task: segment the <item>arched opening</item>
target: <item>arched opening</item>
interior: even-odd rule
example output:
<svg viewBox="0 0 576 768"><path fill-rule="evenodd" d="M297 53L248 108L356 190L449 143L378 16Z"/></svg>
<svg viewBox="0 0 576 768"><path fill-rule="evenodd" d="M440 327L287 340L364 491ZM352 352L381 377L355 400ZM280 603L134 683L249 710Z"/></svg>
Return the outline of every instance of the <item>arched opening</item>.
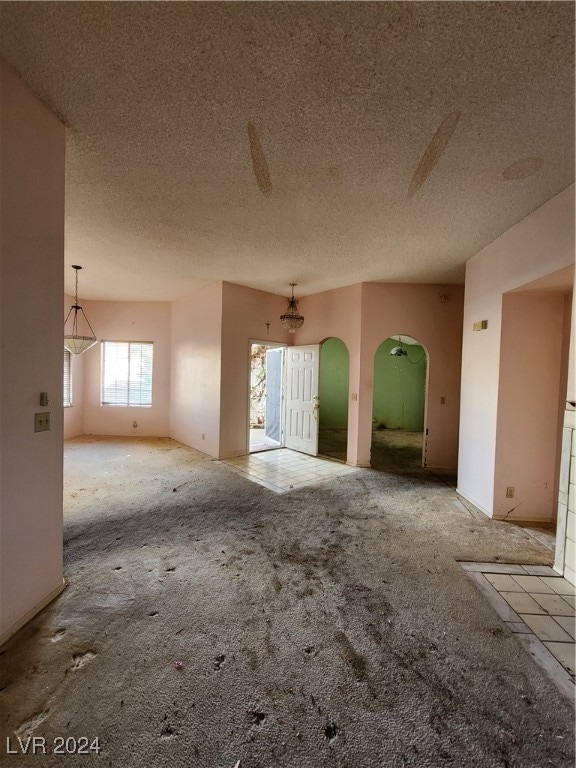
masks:
<svg viewBox="0 0 576 768"><path fill-rule="evenodd" d="M377 348L374 361L373 422L371 452L371 466L376 469L401 472L417 470L425 466L425 410L426 404L427 352L417 340L407 335L397 335L388 338Z"/></svg>
<svg viewBox="0 0 576 768"><path fill-rule="evenodd" d="M337 338L329 338L321 345L319 375L319 441L318 450L319 454L346 462L347 454L349 371L349 355L348 350L344 342Z"/></svg>

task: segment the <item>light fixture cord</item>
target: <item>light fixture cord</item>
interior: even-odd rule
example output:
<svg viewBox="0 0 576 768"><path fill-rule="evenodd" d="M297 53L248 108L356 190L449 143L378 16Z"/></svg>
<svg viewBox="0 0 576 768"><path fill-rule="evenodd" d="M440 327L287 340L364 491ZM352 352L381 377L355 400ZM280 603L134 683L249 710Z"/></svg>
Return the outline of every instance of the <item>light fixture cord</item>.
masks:
<svg viewBox="0 0 576 768"><path fill-rule="evenodd" d="M66 318L64 326L65 326L72 311L74 311L74 314L72 324L72 336L78 336L78 311L82 312L82 314L92 334L92 338L96 338L94 331L82 307L78 303L78 273L80 268L74 267L75 271L75 303L71 308Z"/></svg>

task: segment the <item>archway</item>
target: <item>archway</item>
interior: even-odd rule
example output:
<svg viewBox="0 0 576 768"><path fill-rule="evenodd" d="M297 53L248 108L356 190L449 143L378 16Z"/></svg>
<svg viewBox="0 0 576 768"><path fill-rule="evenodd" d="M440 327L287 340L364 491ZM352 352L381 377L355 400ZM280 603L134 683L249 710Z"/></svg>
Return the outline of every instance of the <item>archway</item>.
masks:
<svg viewBox="0 0 576 768"><path fill-rule="evenodd" d="M406 335L395 335L383 341L376 351L374 362L373 421L371 452L371 466L376 469L401 472L418 470L425 466L425 426L426 386L428 362L426 349L415 339Z"/></svg>
<svg viewBox="0 0 576 768"><path fill-rule="evenodd" d="M324 341L321 347L319 378L319 443L318 450L319 454L346 462L347 452L348 405L349 377L349 354L346 345L338 338L333 337Z"/></svg>

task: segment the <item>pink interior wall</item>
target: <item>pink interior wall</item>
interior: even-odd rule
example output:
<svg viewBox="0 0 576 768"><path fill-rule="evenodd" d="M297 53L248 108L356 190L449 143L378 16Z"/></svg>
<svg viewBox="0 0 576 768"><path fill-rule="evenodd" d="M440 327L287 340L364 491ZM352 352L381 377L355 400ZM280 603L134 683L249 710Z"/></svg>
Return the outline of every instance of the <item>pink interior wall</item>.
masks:
<svg viewBox="0 0 576 768"><path fill-rule="evenodd" d="M401 334L412 336L427 350L428 358L426 412L426 426L428 433L426 440L426 466L440 469L456 469L458 453L458 432L460 401L460 380L463 302L463 287L454 285L390 285L373 283L364 285L362 340L366 374L363 389L364 399L369 402L370 424L371 429L374 356L382 341L391 336ZM363 446L368 445L372 435L366 434L361 436Z"/></svg>
<svg viewBox="0 0 576 768"><path fill-rule="evenodd" d="M572 185L508 231L469 260L466 269L464 319L458 488L459 492L488 514L492 516L494 498L502 303L503 294L574 263L574 186ZM473 323L481 320L488 321L488 329L477 332L473 331Z"/></svg>
<svg viewBox="0 0 576 768"><path fill-rule="evenodd" d="M572 402L576 402L576 299L575 295L576 287L576 270L573 279L573 288L571 296L571 302L570 317L567 319L565 328L570 331L570 336L568 341L569 349L568 355L567 378L566 407L572 409L574 406L568 406L568 401Z"/></svg>
<svg viewBox="0 0 576 768"><path fill-rule="evenodd" d="M64 438L66 439L78 436L84 434L84 355L71 355L72 406L64 408ZM70 307L74 302L74 297L65 294L64 301L64 318L68 313Z"/></svg>
<svg viewBox="0 0 576 768"><path fill-rule="evenodd" d="M0 61L0 502L0 642L62 589L62 457L63 421L62 410L62 303L63 289L65 128L14 72ZM48 411L51 415L51 431L34 433L34 413ZM46 408L40 406L40 392L48 392L50 404Z"/></svg>
<svg viewBox="0 0 576 768"><path fill-rule="evenodd" d="M279 318L286 308L286 300L281 296L225 282L223 286L221 382L220 443L218 455L223 458L245 453L248 445L249 375L250 367L250 340L291 344L294 336L282 328Z"/></svg>
<svg viewBox="0 0 576 768"><path fill-rule="evenodd" d="M300 302L299 308L305 319L304 325L295 335L294 343L298 345L317 344L332 336L338 338L346 344L349 352L349 392L347 462L354 466L369 466L369 458L364 455L360 459L358 455L358 440L360 420L360 408L364 405L360 399L353 399L353 395L360 393L362 376L360 351L361 345L361 329L363 284L358 284L305 297Z"/></svg>
<svg viewBox="0 0 576 768"><path fill-rule="evenodd" d="M169 435L170 381L170 358L171 354L170 325L171 304L164 302L125 302L85 301L82 305L99 341L134 341L153 342L153 386L151 407L101 406L100 378L101 374L101 343L83 353L84 379L84 431L87 435L154 436L164 437ZM138 427L132 426L135 420Z"/></svg>
<svg viewBox="0 0 576 768"><path fill-rule="evenodd" d="M499 401L504 405L498 409L496 436L496 461L493 516L510 520L524 520L553 521L556 514L559 437L558 417L563 345L564 301L562 294L508 293L503 297L500 354ZM506 498L506 487L514 487L514 498Z"/></svg>
<svg viewBox="0 0 576 768"><path fill-rule="evenodd" d="M173 303L171 309L171 376L170 399L170 436L179 441L218 458L220 447L220 404L222 325L222 283L216 283Z"/></svg>
<svg viewBox="0 0 576 768"><path fill-rule="evenodd" d="M360 466L369 466L372 431L374 356L382 341L393 335L401 334L413 336L426 348L429 358L428 374L427 425L429 431L427 447L427 466L453 470L457 465L458 435L460 354L462 327L463 291L461 286L367 283L307 297L301 301L301 309L306 318L304 326L296 335L296 344L317 343L330 336L341 338L347 345L350 355L350 395L348 449L348 463ZM448 301L442 301L440 296L448 296ZM359 399L352 400L355 393Z"/></svg>
<svg viewBox="0 0 576 768"><path fill-rule="evenodd" d="M570 377L573 373L569 370L571 350L573 342L572 324L573 302L573 286L576 270L571 268L572 276L569 292L563 292L562 299L563 310L562 325L562 338L557 414L557 438L556 442L557 452L556 472L554 486L556 492L555 505L557 505L560 480L560 466L562 455L562 444L565 413L569 406L567 402L569 398Z"/></svg>

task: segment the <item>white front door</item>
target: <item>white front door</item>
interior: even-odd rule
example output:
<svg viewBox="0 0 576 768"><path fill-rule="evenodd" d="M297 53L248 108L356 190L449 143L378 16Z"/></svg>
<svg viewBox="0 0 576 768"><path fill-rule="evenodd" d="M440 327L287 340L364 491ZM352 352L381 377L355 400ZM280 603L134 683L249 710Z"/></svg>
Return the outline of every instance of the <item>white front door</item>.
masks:
<svg viewBox="0 0 576 768"><path fill-rule="evenodd" d="M319 412L318 387L320 345L290 347L286 348L286 372L285 447L316 456L318 452L318 434Z"/></svg>

